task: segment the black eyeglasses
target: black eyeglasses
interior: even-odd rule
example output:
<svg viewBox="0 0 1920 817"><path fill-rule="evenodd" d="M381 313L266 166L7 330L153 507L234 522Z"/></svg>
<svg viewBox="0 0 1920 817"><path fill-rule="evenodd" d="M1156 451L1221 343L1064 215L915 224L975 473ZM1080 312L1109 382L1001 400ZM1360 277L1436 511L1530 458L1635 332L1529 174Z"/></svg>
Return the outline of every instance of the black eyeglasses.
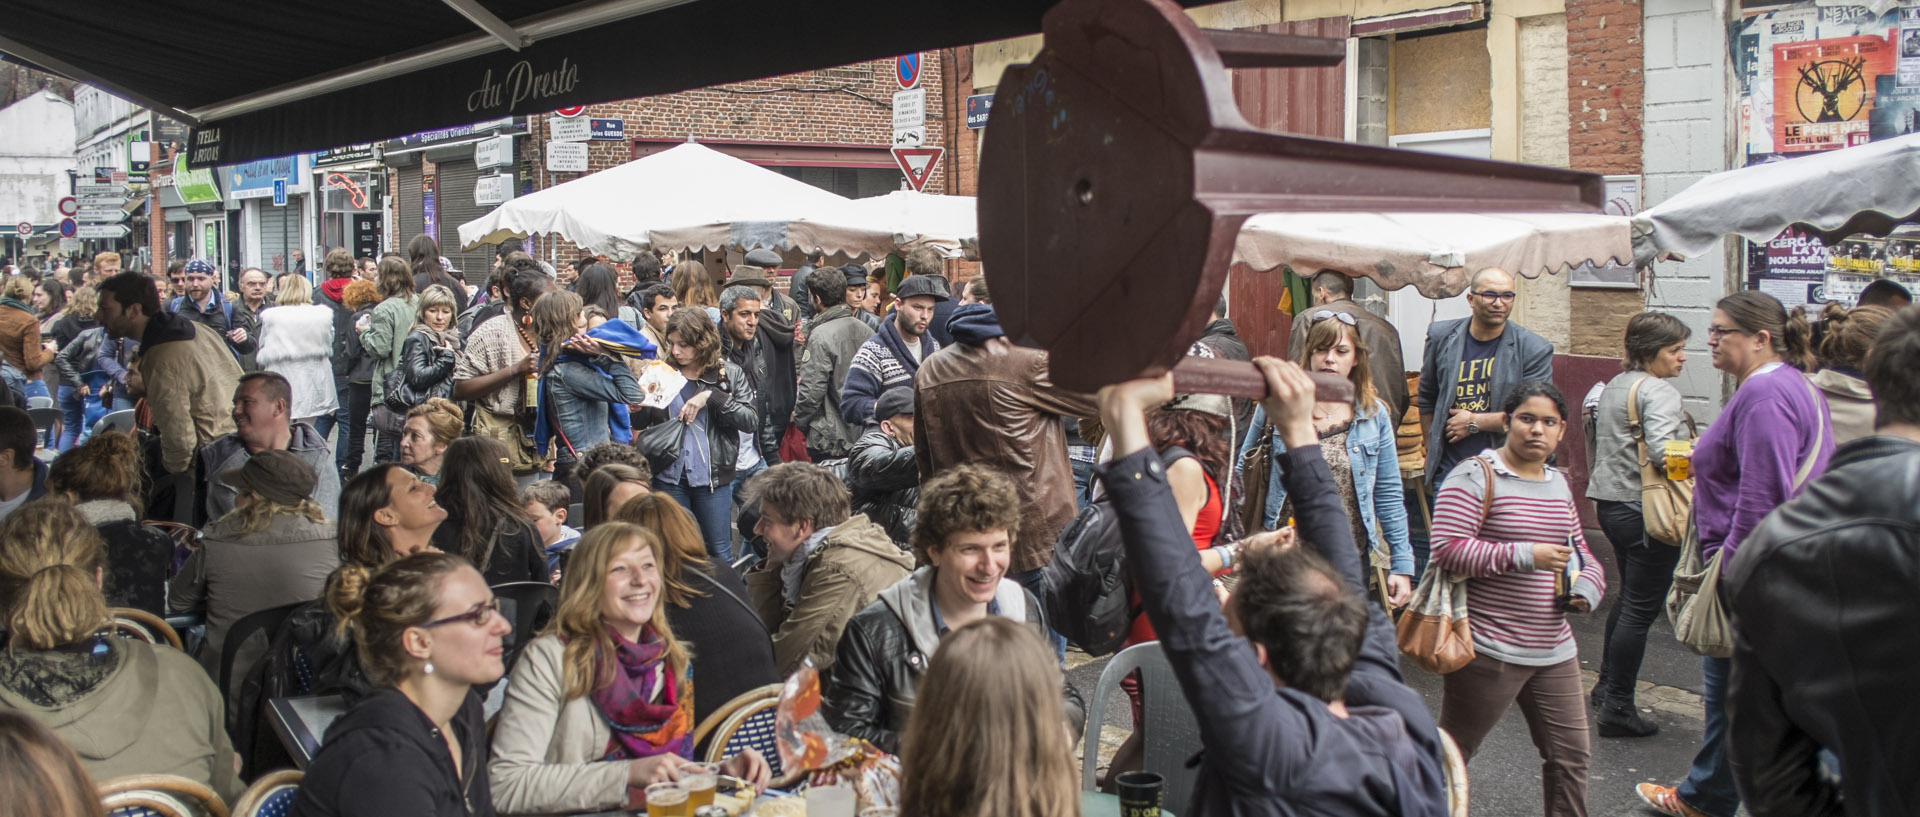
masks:
<svg viewBox="0 0 1920 817"><path fill-rule="evenodd" d="M1324 320L1333 319L1351 327L1357 327L1357 322L1353 315L1345 312L1338 312L1324 309L1316 312L1311 316L1311 323L1316 324Z"/></svg>
<svg viewBox="0 0 1920 817"><path fill-rule="evenodd" d="M1482 291L1471 293L1483 299L1494 301L1512 301L1516 299L1517 293L1513 291L1498 292L1497 291Z"/></svg>
<svg viewBox="0 0 1920 817"><path fill-rule="evenodd" d="M477 627L483 627L489 624L494 616L498 613L500 603L497 596L465 613L428 622L419 626L423 628L430 629L457 622L465 622Z"/></svg>

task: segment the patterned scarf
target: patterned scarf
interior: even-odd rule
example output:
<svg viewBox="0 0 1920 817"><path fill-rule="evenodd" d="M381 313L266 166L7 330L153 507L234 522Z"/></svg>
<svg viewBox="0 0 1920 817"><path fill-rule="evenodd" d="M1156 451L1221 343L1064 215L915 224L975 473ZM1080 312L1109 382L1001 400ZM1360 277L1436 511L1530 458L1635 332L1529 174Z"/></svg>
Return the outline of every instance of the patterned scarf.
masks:
<svg viewBox="0 0 1920 817"><path fill-rule="evenodd" d="M604 760L632 759L671 753L684 758L692 758L692 681L683 678L675 682L665 661L665 646L649 624L642 632L639 644L628 640L610 629L616 659L611 683L589 695L594 705L613 730Z"/></svg>

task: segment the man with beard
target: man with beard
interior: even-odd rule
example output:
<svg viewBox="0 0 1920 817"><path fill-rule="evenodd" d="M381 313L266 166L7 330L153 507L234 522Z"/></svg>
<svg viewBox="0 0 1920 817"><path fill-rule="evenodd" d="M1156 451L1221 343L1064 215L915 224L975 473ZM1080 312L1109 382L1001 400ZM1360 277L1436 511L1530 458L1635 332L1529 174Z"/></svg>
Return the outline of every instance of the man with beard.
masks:
<svg viewBox="0 0 1920 817"><path fill-rule="evenodd" d="M840 405L843 420L855 427L863 427L872 420L875 401L889 388L911 384L921 362L940 348L940 343L928 334L937 303L949 300L948 292L937 277L917 275L904 279L896 295L898 300L891 319L884 322L880 330L865 340L852 359L842 391Z"/></svg>

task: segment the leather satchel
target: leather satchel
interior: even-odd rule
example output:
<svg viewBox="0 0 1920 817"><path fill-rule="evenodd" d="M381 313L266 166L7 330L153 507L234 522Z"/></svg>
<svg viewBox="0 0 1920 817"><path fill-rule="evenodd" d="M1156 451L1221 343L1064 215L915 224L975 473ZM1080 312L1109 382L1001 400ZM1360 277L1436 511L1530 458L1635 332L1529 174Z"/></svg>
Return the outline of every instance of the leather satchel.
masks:
<svg viewBox="0 0 1920 817"><path fill-rule="evenodd" d="M1730 658L1735 647L1732 622L1717 591L1723 559L1729 551L1723 546L1709 559L1703 557L1703 545L1698 535L1697 520L1689 519L1686 538L1666 601L1666 609L1677 639L1692 651L1705 657ZM1798 469L1792 485L1792 492L1797 493L1811 475L1814 464L1825 443L1826 426L1818 423L1813 446ZM1821 405L1823 397L1803 378L1815 405Z"/></svg>
<svg viewBox="0 0 1920 817"><path fill-rule="evenodd" d="M653 472L657 474L672 466L681 456L682 445L688 426L678 418L671 417L646 429L635 436L634 444L646 458Z"/></svg>
<svg viewBox="0 0 1920 817"><path fill-rule="evenodd" d="M1466 578L1455 576L1430 560L1423 575L1396 626L1396 640L1399 650L1424 669L1435 674L1447 674L1465 667L1475 657L1469 613ZM1495 488L1492 468L1481 458L1473 457L1484 472L1486 483L1481 522L1483 528L1489 516Z"/></svg>
<svg viewBox="0 0 1920 817"><path fill-rule="evenodd" d="M1247 531L1263 530L1262 524L1271 476L1273 430L1270 424L1261 423L1259 442L1242 457L1241 483L1243 495L1239 507L1242 530Z"/></svg>
<svg viewBox="0 0 1920 817"><path fill-rule="evenodd" d="M1650 460L1637 403L1637 392L1648 377L1643 377L1630 387L1627 397L1628 429L1635 439L1642 483L1641 500L1644 528L1648 537L1669 545L1681 545L1687 537L1693 499L1694 483L1692 478L1676 481L1668 478L1664 468L1656 467Z"/></svg>

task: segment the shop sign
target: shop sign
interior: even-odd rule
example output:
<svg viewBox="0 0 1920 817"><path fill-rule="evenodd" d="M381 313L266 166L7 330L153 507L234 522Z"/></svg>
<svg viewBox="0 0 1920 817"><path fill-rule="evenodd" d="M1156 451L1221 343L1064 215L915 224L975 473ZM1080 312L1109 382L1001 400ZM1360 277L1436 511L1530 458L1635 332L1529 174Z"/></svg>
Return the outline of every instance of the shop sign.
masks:
<svg viewBox="0 0 1920 817"><path fill-rule="evenodd" d="M474 161L477 168L484 169L509 166L513 164L513 135L502 135L475 143Z"/></svg>
<svg viewBox="0 0 1920 817"><path fill-rule="evenodd" d="M299 194L307 191L301 168L302 162L299 156L285 156L221 168L221 178L228 183L228 195L233 201L257 198L273 198L276 180L284 184L287 194Z"/></svg>
<svg viewBox="0 0 1920 817"><path fill-rule="evenodd" d="M324 167L373 161L373 143L369 142L342 147L338 147L313 154L313 163L315 167Z"/></svg>
<svg viewBox="0 0 1920 817"><path fill-rule="evenodd" d="M188 169L186 155L176 156L172 178L175 191L186 205L220 202L221 195L216 183L214 171L207 169Z"/></svg>
<svg viewBox="0 0 1920 817"><path fill-rule="evenodd" d="M475 204L481 206L496 206L513 199L514 177L511 173L494 174L477 177L475 185Z"/></svg>

